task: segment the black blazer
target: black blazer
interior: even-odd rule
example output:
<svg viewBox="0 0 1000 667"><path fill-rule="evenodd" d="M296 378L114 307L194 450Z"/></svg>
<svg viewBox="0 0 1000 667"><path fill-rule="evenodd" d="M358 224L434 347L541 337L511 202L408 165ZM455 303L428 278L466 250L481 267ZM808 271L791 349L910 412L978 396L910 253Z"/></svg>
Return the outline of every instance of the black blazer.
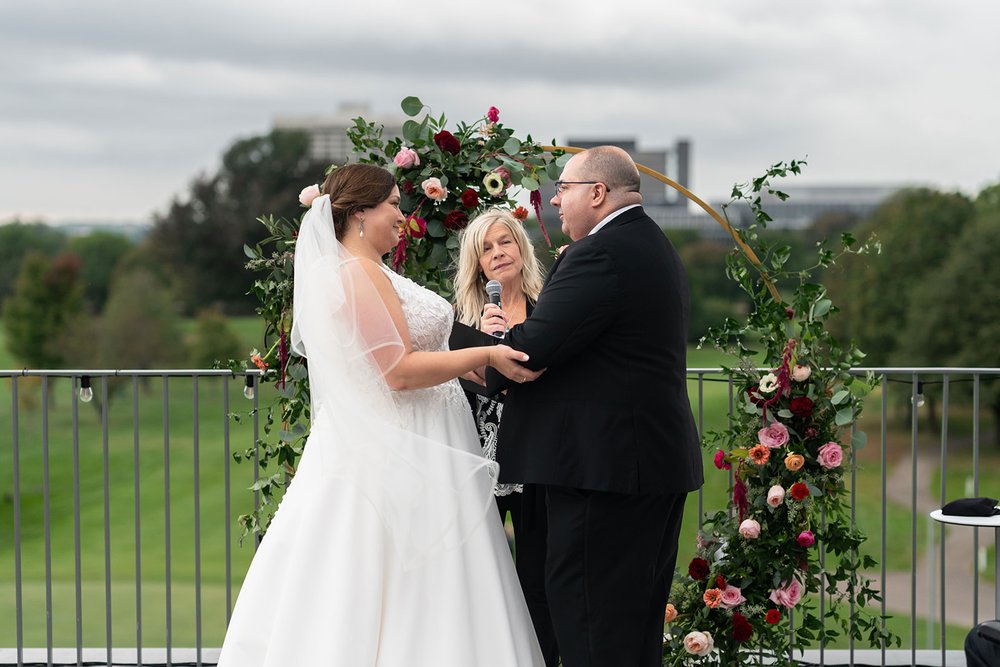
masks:
<svg viewBox="0 0 1000 667"><path fill-rule="evenodd" d="M508 385L498 447L501 481L543 484L633 494L689 492L703 483L700 447L686 389L686 340L689 300L686 276L676 251L656 224L638 207L620 214L597 233L572 243L555 262L530 318L509 331L503 342L529 354L528 367L548 369L536 382ZM496 387L503 377L493 371L489 380Z"/></svg>

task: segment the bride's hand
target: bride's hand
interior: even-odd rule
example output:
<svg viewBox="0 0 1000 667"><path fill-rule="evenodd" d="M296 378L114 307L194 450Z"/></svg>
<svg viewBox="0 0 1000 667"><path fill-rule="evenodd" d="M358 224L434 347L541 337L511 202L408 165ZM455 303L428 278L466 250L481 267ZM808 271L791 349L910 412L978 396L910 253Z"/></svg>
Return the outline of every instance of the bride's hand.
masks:
<svg viewBox="0 0 1000 667"><path fill-rule="evenodd" d="M521 364L528 360L528 355L503 344L490 348L490 364L506 377L520 383L536 380L545 370L532 371Z"/></svg>

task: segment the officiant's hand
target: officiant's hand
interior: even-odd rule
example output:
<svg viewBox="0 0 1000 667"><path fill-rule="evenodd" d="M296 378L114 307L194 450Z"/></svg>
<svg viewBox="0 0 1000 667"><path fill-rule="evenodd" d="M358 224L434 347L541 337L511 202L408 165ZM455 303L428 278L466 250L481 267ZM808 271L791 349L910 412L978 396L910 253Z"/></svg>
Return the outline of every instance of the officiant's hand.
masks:
<svg viewBox="0 0 1000 667"><path fill-rule="evenodd" d="M538 378L546 370L533 371L523 366L522 362L528 361L528 355L505 345L500 344L490 348L490 365L506 377L518 383L529 382Z"/></svg>
<svg viewBox="0 0 1000 667"><path fill-rule="evenodd" d="M492 335L498 332L502 334L507 331L507 318L506 314L497 304L488 303L485 304L479 327L480 331Z"/></svg>

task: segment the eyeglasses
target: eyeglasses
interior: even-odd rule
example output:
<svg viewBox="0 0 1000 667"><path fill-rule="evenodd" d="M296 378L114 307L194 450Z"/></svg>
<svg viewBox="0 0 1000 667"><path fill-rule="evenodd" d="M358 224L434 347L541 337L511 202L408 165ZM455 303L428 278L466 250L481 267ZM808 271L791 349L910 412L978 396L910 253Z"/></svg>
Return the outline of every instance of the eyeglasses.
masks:
<svg viewBox="0 0 1000 667"><path fill-rule="evenodd" d="M566 186L576 184L586 184L590 185L604 183L597 181L565 181L559 180L554 183L556 195L562 195L566 189ZM608 191L611 189L605 186Z"/></svg>

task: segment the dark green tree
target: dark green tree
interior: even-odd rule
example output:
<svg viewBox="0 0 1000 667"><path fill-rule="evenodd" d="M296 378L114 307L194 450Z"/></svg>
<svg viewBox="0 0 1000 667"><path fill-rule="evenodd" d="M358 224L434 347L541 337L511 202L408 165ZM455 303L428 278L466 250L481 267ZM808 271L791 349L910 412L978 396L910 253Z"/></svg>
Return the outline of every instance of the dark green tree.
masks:
<svg viewBox="0 0 1000 667"><path fill-rule="evenodd" d="M974 217L950 246L951 250L945 261L915 288L909 307L905 329L897 347L895 362L915 366L1000 367L1000 268L1000 233L1000 183L984 189L976 199ZM1000 386L984 377L982 385L982 404L990 406L996 426L997 445L1000 445ZM959 391L969 391L969 385L961 385Z"/></svg>
<svg viewBox="0 0 1000 667"><path fill-rule="evenodd" d="M193 332L188 341L188 359L194 368L211 368L217 361L224 365L231 359L237 359L246 357L240 338L229 324L227 316L216 310L207 309L199 312Z"/></svg>
<svg viewBox="0 0 1000 667"><path fill-rule="evenodd" d="M66 245L66 235L60 230L38 223L27 223L16 221L0 225L0 302L10 297L14 291L14 286L20 271L22 263L29 254L34 253L51 258L58 254Z"/></svg>
<svg viewBox="0 0 1000 667"><path fill-rule="evenodd" d="M83 313L83 298L80 280L81 262L77 256L66 253L51 260L40 254L30 254L22 264L13 295L6 303L4 309L4 321L8 349L18 361L32 368L60 368L67 359L66 353L58 343Z"/></svg>
<svg viewBox="0 0 1000 667"><path fill-rule="evenodd" d="M223 155L221 168L215 175L198 177L191 185L187 196L173 201L166 213L157 216L146 243L149 259L160 265L155 270L169 276L173 290L187 313L192 313L203 307L219 307L230 313L251 313L256 300L247 295L253 277L245 268L244 243L253 246L266 236L267 230L256 220L262 210L292 219L299 214L298 194L304 185L322 180L325 165L309 158L309 137L301 132L274 130L269 134L236 141Z"/></svg>
<svg viewBox="0 0 1000 667"><path fill-rule="evenodd" d="M909 335L907 325L911 302L916 291L944 261L974 213L973 203L961 193L944 193L925 188L905 190L892 197L859 226L856 236L863 239L874 233L881 242L882 252L878 256L850 257L826 277L831 296L840 305L841 315L831 322L834 334L844 338L852 338L868 355L866 362L871 365L885 365L894 361L911 365L914 360L898 359L895 353L902 339Z"/></svg>
<svg viewBox="0 0 1000 667"><path fill-rule="evenodd" d="M123 235L104 231L96 231L89 234L70 239L68 248L82 260L82 271L81 276L85 297L92 312L97 313L103 309L108 296L111 281L119 262L133 246L133 242Z"/></svg>

